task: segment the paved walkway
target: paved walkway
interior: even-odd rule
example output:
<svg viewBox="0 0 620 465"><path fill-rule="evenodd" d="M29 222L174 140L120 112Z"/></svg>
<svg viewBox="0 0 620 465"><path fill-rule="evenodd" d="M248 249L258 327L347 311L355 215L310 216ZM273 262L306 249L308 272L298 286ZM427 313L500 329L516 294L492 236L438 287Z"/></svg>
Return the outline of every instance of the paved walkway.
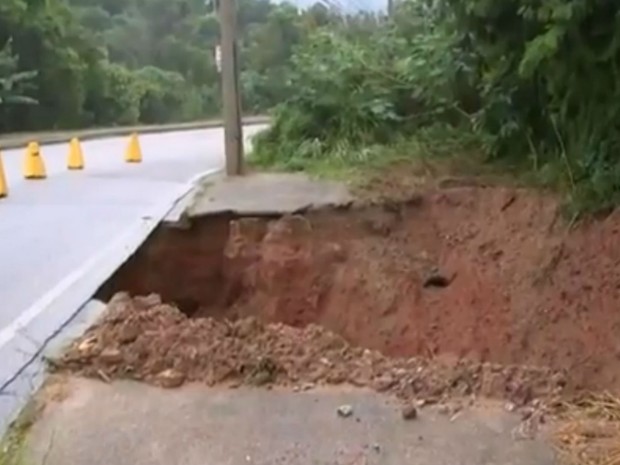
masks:
<svg viewBox="0 0 620 465"><path fill-rule="evenodd" d="M187 211L188 217L198 217L230 212L241 215L275 215L301 213L312 208L342 207L352 203L354 199L346 187L341 183L312 179L303 174L297 173L292 174L282 173L256 173L247 176L234 178L221 178L209 183L198 193Z"/></svg>
<svg viewBox="0 0 620 465"><path fill-rule="evenodd" d="M0 384L0 398L28 360L39 350L46 340L90 298L94 292L139 245L179 199L189 192L191 179L202 173L215 171L223 166L223 130L211 129L146 135L142 137L143 163L132 165L123 162L126 138L113 138L90 141L83 144L86 168L81 172L68 172L65 165L68 148L66 144L42 146L42 155L47 166L48 179L37 181L26 181L22 177L23 150L10 150L3 153L3 162L9 188L9 197L0 200ZM246 136L257 132L261 126L246 127Z"/></svg>
<svg viewBox="0 0 620 465"><path fill-rule="evenodd" d="M431 409L424 409L417 420L403 421L399 406L378 394L351 388L334 388L295 393L289 391L240 388L236 390L193 385L169 391L131 382L115 382L110 384L73 378L66 385L53 389L56 396L67 397L59 403L52 403L34 427L26 444L28 463L44 463L48 465L241 465L511 465L551 465L555 463L552 448L539 440L515 439L519 418L500 407L487 406L464 411L455 419ZM341 419L336 411L341 404L352 405L353 416Z"/></svg>

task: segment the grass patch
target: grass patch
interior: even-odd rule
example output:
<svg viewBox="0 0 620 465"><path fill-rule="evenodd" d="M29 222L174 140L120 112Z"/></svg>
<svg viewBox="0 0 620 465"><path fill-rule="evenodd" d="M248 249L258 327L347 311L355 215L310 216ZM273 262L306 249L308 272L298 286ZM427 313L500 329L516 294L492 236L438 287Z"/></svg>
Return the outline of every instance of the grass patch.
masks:
<svg viewBox="0 0 620 465"><path fill-rule="evenodd" d="M463 177L476 180L480 183L492 185L531 186L542 187L543 183L522 163L505 159L491 160L485 155L483 143L472 131L446 125L438 124L418 129L413 136L399 138L388 143L363 146L354 146L345 141L334 144L284 142L280 139L272 141L268 132L257 135L249 162L254 168L290 172L300 171L315 177L346 182L355 193L384 194L389 197L394 186L402 193L408 188L412 190L446 177Z"/></svg>
<svg viewBox="0 0 620 465"><path fill-rule="evenodd" d="M572 222L579 218L610 213L620 202L620 173L606 171L593 174L580 165L555 157L535 158L531 156L492 158L485 155L484 142L471 131L444 125L434 125L417 130L413 136L400 138L385 144L355 145L343 140L327 144L318 140L291 141L280 138L273 140L268 131L257 135L249 162L254 168L291 172L305 172L311 176L345 182L354 189L365 189L381 176L410 176L424 182L448 176L461 176L476 178L487 184L506 185L539 189L560 194L563 198L562 209L563 216Z"/></svg>
<svg viewBox="0 0 620 465"><path fill-rule="evenodd" d="M10 426L4 437L0 441L0 465L26 465L27 463L25 446L27 437L34 423L38 420L48 402L59 402L66 398L68 394L67 386L65 377L61 375L49 375L38 392L31 397L16 419ZM53 434L42 462L45 465L49 453L53 444Z"/></svg>
<svg viewBox="0 0 620 465"><path fill-rule="evenodd" d="M345 140L327 144L317 140L306 140L299 143L294 141L282 143L270 140L268 132L257 135L254 142L254 149L248 162L255 168L291 172L304 172L312 176L346 182L355 186L363 186L375 175L394 166L409 164L420 168L419 172L434 173L444 170L449 166L463 173L479 173L481 164L481 152L474 136L455 128L437 125L419 130L414 136L400 138L385 144L375 144L362 146L349 143Z"/></svg>
<svg viewBox="0 0 620 465"><path fill-rule="evenodd" d="M596 395L589 395L570 403L563 404L560 414L560 424L553 437L558 453L563 462L572 465L620 465L620 399L608 393Z"/></svg>
<svg viewBox="0 0 620 465"><path fill-rule="evenodd" d="M27 436L32 426L38 417L40 411L40 407L37 401L32 398L24 408L16 420L11 425L7 432L0 442L0 465L25 465L25 445Z"/></svg>

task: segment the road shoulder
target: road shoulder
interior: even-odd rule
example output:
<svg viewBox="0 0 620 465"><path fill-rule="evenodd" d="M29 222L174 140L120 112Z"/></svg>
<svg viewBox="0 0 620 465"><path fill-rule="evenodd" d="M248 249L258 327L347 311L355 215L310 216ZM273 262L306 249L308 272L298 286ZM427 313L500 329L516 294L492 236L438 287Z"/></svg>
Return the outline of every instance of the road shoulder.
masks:
<svg viewBox="0 0 620 465"><path fill-rule="evenodd" d="M27 444L31 462L50 465L113 464L120 465L193 464L285 464L308 465L318 463L382 465L423 464L452 465L456 463L522 465L552 465L554 461L552 449L540 440L515 440L512 435L520 419L494 404L482 405L464 412L457 418L451 418L431 409L424 409L414 421L403 420L398 405L385 396L354 388L322 388L304 392L250 388L231 389L189 385L179 389L167 390L129 381L106 383L70 377L53 393L59 401L52 400L40 420L34 426ZM354 413L345 419L336 413L342 404L350 405Z"/></svg>

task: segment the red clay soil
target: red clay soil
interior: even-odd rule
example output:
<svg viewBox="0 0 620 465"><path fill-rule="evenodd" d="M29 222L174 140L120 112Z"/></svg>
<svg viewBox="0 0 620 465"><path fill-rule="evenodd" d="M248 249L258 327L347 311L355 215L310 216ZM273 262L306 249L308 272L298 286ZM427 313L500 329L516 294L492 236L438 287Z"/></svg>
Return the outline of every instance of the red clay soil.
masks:
<svg viewBox="0 0 620 465"><path fill-rule="evenodd" d="M296 386L307 390L318 384L334 384L347 383L391 393L406 401L444 402L453 397L474 399L479 396L509 399L517 406L544 406L540 401L556 399L565 384L562 374L543 369L514 366L505 367L493 364L447 358L430 361L423 358L396 359L387 357L375 351L349 345L343 338L313 324L298 329L282 324L265 324L252 317L234 321L209 318L190 318L173 306L162 305L157 296L131 298L122 292L113 298L103 319L70 347L63 357L55 362L57 368L107 380L120 377L146 381L169 388L180 386L187 381L214 383Z"/></svg>
<svg viewBox="0 0 620 465"><path fill-rule="evenodd" d="M430 359L445 354L474 361L537 366L566 371L571 388L620 390L620 212L602 220L579 225L571 230L559 216L556 200L530 191L503 188L459 187L429 191L414 202L340 211L325 211L274 220L240 219L204 219L195 231L163 232L114 279L111 287L139 293L157 292L192 313L201 307L195 316L238 317L250 316L300 327L313 323L322 325L354 345L374 349L393 357L423 356Z"/></svg>

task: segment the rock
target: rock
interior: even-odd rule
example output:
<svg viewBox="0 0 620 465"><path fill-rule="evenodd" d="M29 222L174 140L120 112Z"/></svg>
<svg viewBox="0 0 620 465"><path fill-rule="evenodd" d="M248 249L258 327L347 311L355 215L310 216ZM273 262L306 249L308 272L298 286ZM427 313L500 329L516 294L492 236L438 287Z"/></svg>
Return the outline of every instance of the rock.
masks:
<svg viewBox="0 0 620 465"><path fill-rule="evenodd" d="M308 391L314 389L316 386L316 384L311 382L307 382L309 383L304 383L301 387L302 391Z"/></svg>
<svg viewBox="0 0 620 465"><path fill-rule="evenodd" d="M346 418L350 417L353 413L353 408L351 405L345 404L338 407L337 412L338 416L343 417L341 418Z"/></svg>
<svg viewBox="0 0 620 465"><path fill-rule="evenodd" d="M516 406L514 403L510 402L507 402L504 407L507 412L513 412L516 410Z"/></svg>
<svg viewBox="0 0 620 465"><path fill-rule="evenodd" d="M452 412L451 411L450 407L446 404L442 404L437 407L437 409L438 413L442 415L448 415Z"/></svg>
<svg viewBox="0 0 620 465"><path fill-rule="evenodd" d="M388 375L384 375L374 379L373 382L373 388L378 392L384 392L390 389L396 384L396 380L392 377Z"/></svg>
<svg viewBox="0 0 620 465"><path fill-rule="evenodd" d="M521 420L524 421L529 419L534 415L536 411L534 408L530 407L524 407L520 412L521 416Z"/></svg>
<svg viewBox="0 0 620 465"><path fill-rule="evenodd" d="M77 350L80 352L90 352L97 344L97 338L95 337L90 337L80 342L77 346Z"/></svg>
<svg viewBox="0 0 620 465"><path fill-rule="evenodd" d="M275 362L270 357L260 357L255 365L250 367L250 371L246 377L246 382L258 386L267 385L274 382L276 379L278 368Z"/></svg>
<svg viewBox="0 0 620 465"><path fill-rule="evenodd" d="M514 382L509 384L509 388L511 392L510 399L516 406L522 406L526 405L532 401L533 397L532 387L528 384L524 382Z"/></svg>
<svg viewBox="0 0 620 465"><path fill-rule="evenodd" d="M269 387L270 383L274 382L274 376L272 372L264 370L266 371L259 371L254 374L251 378L248 378L247 382L256 386L265 386Z"/></svg>
<svg viewBox="0 0 620 465"><path fill-rule="evenodd" d="M120 363L123 359L122 353L118 349L114 348L105 348L99 355L99 359L106 364L115 364Z"/></svg>
<svg viewBox="0 0 620 465"><path fill-rule="evenodd" d="M428 405L426 399L419 399L415 401L415 406L418 408L422 408Z"/></svg>
<svg viewBox="0 0 620 465"><path fill-rule="evenodd" d="M109 300L108 305L109 306L113 306L118 304L131 302L131 297L129 293L124 291L122 292L118 292Z"/></svg>
<svg viewBox="0 0 620 465"><path fill-rule="evenodd" d="M168 369L159 373L156 378L159 385L165 388L175 388L181 386L185 381L185 375L177 370L172 369Z"/></svg>
<svg viewBox="0 0 620 465"><path fill-rule="evenodd" d="M240 338L248 338L260 332L260 325L257 320L253 317L247 317L249 318L244 318L233 323L233 334Z"/></svg>
<svg viewBox="0 0 620 465"><path fill-rule="evenodd" d="M404 407L401 411L402 418L405 420L412 420L416 419L418 415L417 408L413 405L409 405Z"/></svg>
<svg viewBox="0 0 620 465"><path fill-rule="evenodd" d="M135 304L144 308L150 308L162 304L161 298L158 294L152 293L146 296L138 296L133 299Z"/></svg>
<svg viewBox="0 0 620 465"><path fill-rule="evenodd" d="M372 446L372 449L377 453L381 452L381 447L378 443L374 443Z"/></svg>
<svg viewBox="0 0 620 465"><path fill-rule="evenodd" d="M335 370L337 371L332 371L326 376L326 380L325 381L330 384L336 385L345 383L347 380L347 375L344 371L340 370Z"/></svg>
<svg viewBox="0 0 620 465"><path fill-rule="evenodd" d="M128 344L135 341L139 335L141 331L138 325L130 324L125 324L119 332L118 339L121 344Z"/></svg>

